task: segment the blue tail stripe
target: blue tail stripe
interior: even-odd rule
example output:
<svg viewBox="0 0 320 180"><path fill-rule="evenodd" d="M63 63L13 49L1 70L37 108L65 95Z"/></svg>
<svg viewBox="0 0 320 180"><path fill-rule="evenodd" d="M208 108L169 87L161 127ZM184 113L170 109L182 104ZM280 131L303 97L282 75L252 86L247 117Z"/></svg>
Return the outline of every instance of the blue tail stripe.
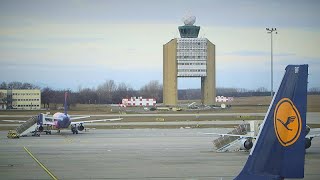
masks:
<svg viewBox="0 0 320 180"><path fill-rule="evenodd" d="M67 97L68 93L66 91L65 93L64 106L64 114L67 115Z"/></svg>

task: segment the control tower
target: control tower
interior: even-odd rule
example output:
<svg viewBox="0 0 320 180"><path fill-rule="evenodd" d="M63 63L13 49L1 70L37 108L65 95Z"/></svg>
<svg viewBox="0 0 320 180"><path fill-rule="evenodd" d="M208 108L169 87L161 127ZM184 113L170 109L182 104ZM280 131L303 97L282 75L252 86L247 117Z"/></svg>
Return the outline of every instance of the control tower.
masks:
<svg viewBox="0 0 320 180"><path fill-rule="evenodd" d="M163 45L163 101L164 105L174 106L177 105L178 97L177 87L178 82L178 78L201 78L201 102L205 105L211 105L215 103L216 90L215 75L215 45L206 38L198 38L200 27L194 25L196 17L192 16L184 19L184 25L178 27L181 38L176 38Z"/></svg>

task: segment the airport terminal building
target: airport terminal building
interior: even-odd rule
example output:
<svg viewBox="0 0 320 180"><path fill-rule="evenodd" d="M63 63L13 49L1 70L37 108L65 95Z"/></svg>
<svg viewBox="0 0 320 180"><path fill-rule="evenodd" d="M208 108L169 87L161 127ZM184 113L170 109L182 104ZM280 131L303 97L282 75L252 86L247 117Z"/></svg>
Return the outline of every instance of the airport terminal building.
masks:
<svg viewBox="0 0 320 180"><path fill-rule="evenodd" d="M40 89L0 89L0 110L11 109L32 110L37 110L41 108L41 93Z"/></svg>

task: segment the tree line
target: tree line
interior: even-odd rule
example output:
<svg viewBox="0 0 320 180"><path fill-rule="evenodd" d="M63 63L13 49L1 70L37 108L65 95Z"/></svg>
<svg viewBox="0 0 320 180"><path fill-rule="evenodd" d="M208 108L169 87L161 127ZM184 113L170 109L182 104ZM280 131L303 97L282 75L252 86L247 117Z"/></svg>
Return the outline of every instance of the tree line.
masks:
<svg viewBox="0 0 320 180"><path fill-rule="evenodd" d="M113 80L107 80L102 84L97 86L97 88L80 88L75 92L68 90L67 91L69 95L68 98L68 106L79 103L82 104L118 104L122 103L122 99L127 98L133 97L140 96L147 98L153 98L157 100L157 102L162 102L162 85L157 81L151 81L142 87L138 90L134 90L131 86L123 82L118 84ZM66 90L54 90L48 87L42 89L41 99L44 106L48 108L51 103L55 104L64 102L64 93Z"/></svg>
<svg viewBox="0 0 320 180"><path fill-rule="evenodd" d="M145 98L153 98L157 100L157 103L163 103L163 94L162 85L157 80L153 80L149 82L143 86L138 90L133 89L129 84L123 83L117 83L113 80L106 80L105 82L99 85L95 88L80 88L76 91L66 90L56 90L49 87L41 88L31 83L13 82L7 83L3 81L0 85L0 89L41 89L41 101L44 108L49 108L50 104L62 104L64 101L64 93L68 91L68 106L79 103L82 104L117 104L121 103L123 98L127 98L141 96ZM261 87L254 90L250 90L242 88L216 88L216 96L237 97L260 96L270 96L270 91L263 87ZM201 89L183 89L178 91L178 100L192 100L201 99ZM310 88L308 94L320 94L320 88ZM5 97L0 98L0 100L5 101Z"/></svg>
<svg viewBox="0 0 320 180"><path fill-rule="evenodd" d="M157 100L157 102L162 102L162 85L157 80L153 80L143 86L138 90L133 89L129 84L123 83L117 83L113 80L106 80L105 82L97 86L97 88L79 88L78 91L72 91L68 89L64 90L57 90L47 87L41 88L37 86L30 83L14 82L7 83L3 81L0 85L0 89L41 89L41 102L44 108L49 108L51 104L60 104L64 102L64 93L68 91L68 106L79 103L84 104L117 104L121 103L123 98L127 98L141 96L145 98L153 98ZM2 99L3 103L5 100L5 96Z"/></svg>
<svg viewBox="0 0 320 180"><path fill-rule="evenodd" d="M261 96L270 96L271 92L269 91L264 87L260 87L254 90L247 89L243 88L223 88L220 87L216 88L216 94L217 96L234 97L242 97ZM194 100L201 99L201 89L186 89L182 90L179 90L178 93L178 99L181 100ZM308 94L311 95L320 95L320 88L311 88L308 90Z"/></svg>

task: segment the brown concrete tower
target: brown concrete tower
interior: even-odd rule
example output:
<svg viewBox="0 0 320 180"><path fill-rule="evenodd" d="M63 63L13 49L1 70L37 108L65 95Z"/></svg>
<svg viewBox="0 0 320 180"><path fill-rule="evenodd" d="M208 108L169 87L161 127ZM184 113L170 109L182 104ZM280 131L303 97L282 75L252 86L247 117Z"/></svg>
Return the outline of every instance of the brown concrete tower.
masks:
<svg viewBox="0 0 320 180"><path fill-rule="evenodd" d="M194 26L195 21L195 17L193 15L192 17L186 18L184 22L185 26L179 26L179 30L181 38L176 38L163 45L163 101L164 105L174 106L177 105L178 98L177 85L178 81L177 80L178 77L188 78L199 77L201 78L201 89L202 97L201 102L205 105L211 105L215 103L216 90L215 75L215 45L205 38L198 38L200 27L198 26Z"/></svg>

